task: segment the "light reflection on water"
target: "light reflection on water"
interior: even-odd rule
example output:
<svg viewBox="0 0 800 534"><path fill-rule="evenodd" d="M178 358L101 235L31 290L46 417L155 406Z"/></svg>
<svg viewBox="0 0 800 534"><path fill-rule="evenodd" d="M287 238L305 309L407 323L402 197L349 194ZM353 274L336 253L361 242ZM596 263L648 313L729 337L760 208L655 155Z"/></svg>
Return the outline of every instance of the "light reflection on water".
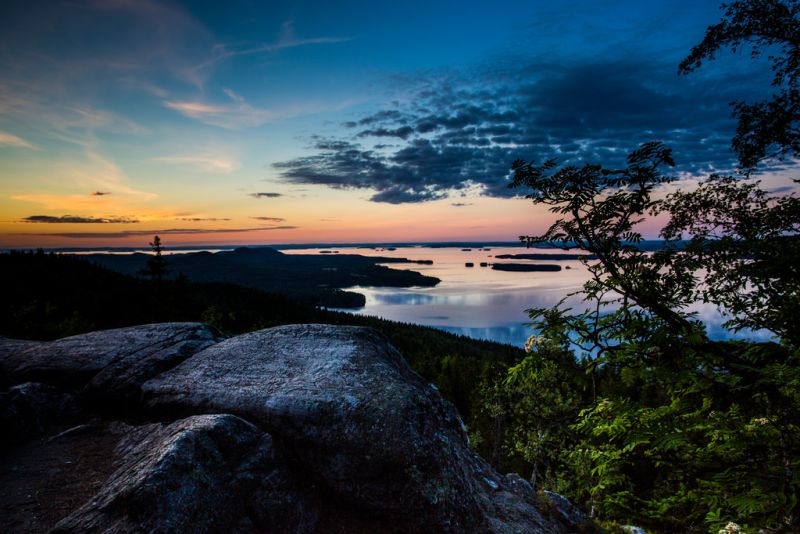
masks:
<svg viewBox="0 0 800 534"><path fill-rule="evenodd" d="M442 280L436 287L393 288L381 287L355 287L347 289L365 294L366 304L363 308L350 312L436 327L453 333L522 346L531 334L526 310L535 307L552 307L569 294L579 290L588 276L587 268L576 260L547 262L538 260L532 263L554 263L562 266L561 272L517 272L499 271L479 266L480 262L531 263L531 260L494 259L496 255L525 253L526 249L517 247L501 247L488 250L474 249L467 251L457 248L400 247L394 250L359 248L337 248L340 254L355 254L407 258L413 260L433 260L433 265L405 264L386 264L392 268L413 270ZM725 320L713 305L699 304L692 308L707 325L709 336L716 339L733 337L721 325ZM742 332L734 337L764 340L770 338L765 332ZM282 251L288 254L308 254L330 249L298 249ZM578 309L582 306L580 296L567 298L566 305ZM535 249L537 253L560 252ZM475 267L465 267L466 262L473 262Z"/></svg>

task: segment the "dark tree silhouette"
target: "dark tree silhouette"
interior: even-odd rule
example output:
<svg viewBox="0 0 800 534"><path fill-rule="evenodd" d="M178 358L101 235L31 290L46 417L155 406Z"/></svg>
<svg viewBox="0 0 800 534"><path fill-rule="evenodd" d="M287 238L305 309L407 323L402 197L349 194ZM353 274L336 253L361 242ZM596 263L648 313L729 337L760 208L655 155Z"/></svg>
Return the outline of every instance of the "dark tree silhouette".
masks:
<svg viewBox="0 0 800 534"><path fill-rule="evenodd" d="M163 250L160 237L156 235L153 241L149 243L152 250L152 255L148 260L147 266L141 273L149 277L159 283L163 280L167 272L167 263L162 254Z"/></svg>
<svg viewBox="0 0 800 534"><path fill-rule="evenodd" d="M800 3L796 0L742 0L723 5L725 10L722 20L708 28L704 38L679 65L679 73L688 74L701 67L704 62L715 58L720 50L729 48L735 51L749 47L751 57L759 57L766 51L774 75L772 82L775 91L769 99L755 103L735 102L733 114L738 121L737 132L731 143L739 158L742 169L750 171L763 159L788 156L800 157L800 50Z"/></svg>
<svg viewBox="0 0 800 534"><path fill-rule="evenodd" d="M705 38L680 65L680 73L692 72L722 49L751 46L751 56L768 53L774 74L771 98L762 102L733 104L738 126L732 144L743 171L735 176L711 176L695 189L658 197L656 187L675 178L663 175L660 168L672 165L671 151L659 143L647 143L630 154L627 169L609 169L596 165L558 168L553 160L540 165L515 161L513 186L528 188L531 201L546 205L560 218L541 236L522 236L523 242L586 250L598 259L584 262L592 277L584 286L582 308L535 308L528 311L540 335L531 340L529 357L510 371L506 393L514 400L524 393L513 409L526 410L508 435L517 436L505 447L526 453L536 465L554 457L541 452L547 415L534 409L544 401L558 407L573 433L551 435L561 449L561 466L545 466L545 473L572 492L570 496L598 510L603 518L631 522L660 531L717 531L733 520L745 531L797 532L800 521L800 393L800 336L796 325L800 309L800 198L795 194L771 195L748 177L763 159L800 157L800 0L748 0L725 5L723 21L708 28ZM584 404L573 396L539 394L539 387L563 378L562 353L576 346L583 354L581 365L597 387L597 397ZM698 301L714 304L729 314L728 330L767 329L774 333L776 342L718 341L709 335L690 307ZM638 248L637 223L659 213L670 216L661 233L667 247L649 255Z"/></svg>

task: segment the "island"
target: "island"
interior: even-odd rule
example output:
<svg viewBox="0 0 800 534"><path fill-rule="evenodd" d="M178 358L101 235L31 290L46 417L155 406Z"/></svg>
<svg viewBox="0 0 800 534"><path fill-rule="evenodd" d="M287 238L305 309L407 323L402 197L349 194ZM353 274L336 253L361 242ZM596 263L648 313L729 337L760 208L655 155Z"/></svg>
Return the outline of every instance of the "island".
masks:
<svg viewBox="0 0 800 534"><path fill-rule="evenodd" d="M547 260L551 261L572 260L593 260L597 259L597 255L587 254L563 253L546 254L538 253L526 253L522 254L505 254L497 255L496 258L501 259L535 260Z"/></svg>
<svg viewBox="0 0 800 534"><path fill-rule="evenodd" d="M491 265L493 270L517 272L556 272L561 270L561 265L541 264L529 264L507 263L495 263Z"/></svg>

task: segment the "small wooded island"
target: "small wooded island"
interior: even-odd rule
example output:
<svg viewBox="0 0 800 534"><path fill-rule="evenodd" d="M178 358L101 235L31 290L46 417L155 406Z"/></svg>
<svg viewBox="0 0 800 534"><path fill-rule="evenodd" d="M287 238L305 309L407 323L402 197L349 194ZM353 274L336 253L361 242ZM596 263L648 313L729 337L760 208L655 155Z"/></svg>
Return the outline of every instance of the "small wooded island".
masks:
<svg viewBox="0 0 800 534"><path fill-rule="evenodd" d="M561 265L545 264L534 264L512 263L492 263L491 268L494 270L516 272L556 272L561 271Z"/></svg>

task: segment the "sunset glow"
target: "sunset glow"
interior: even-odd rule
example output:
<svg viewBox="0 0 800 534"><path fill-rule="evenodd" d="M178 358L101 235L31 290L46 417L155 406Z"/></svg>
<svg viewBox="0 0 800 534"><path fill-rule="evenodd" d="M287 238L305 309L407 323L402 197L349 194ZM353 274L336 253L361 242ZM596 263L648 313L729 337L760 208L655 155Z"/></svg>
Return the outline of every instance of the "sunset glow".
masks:
<svg viewBox="0 0 800 534"><path fill-rule="evenodd" d="M167 245L492 240L514 241L520 234L543 231L552 217L505 187L514 158L617 164L641 142L659 138L674 148L679 171L690 179L733 167L728 145L733 129L726 103L761 83L759 63L732 63L691 79L677 76L676 63L719 12L715 3L681 1L649 6L634 2L570 2L557 8L550 2L502 2L498 5L417 2L386 4L308 2L239 3L81 0L77 2L4 3L0 16L0 248L141 246L158 233ZM746 81L739 75L743 68L756 73Z"/></svg>

